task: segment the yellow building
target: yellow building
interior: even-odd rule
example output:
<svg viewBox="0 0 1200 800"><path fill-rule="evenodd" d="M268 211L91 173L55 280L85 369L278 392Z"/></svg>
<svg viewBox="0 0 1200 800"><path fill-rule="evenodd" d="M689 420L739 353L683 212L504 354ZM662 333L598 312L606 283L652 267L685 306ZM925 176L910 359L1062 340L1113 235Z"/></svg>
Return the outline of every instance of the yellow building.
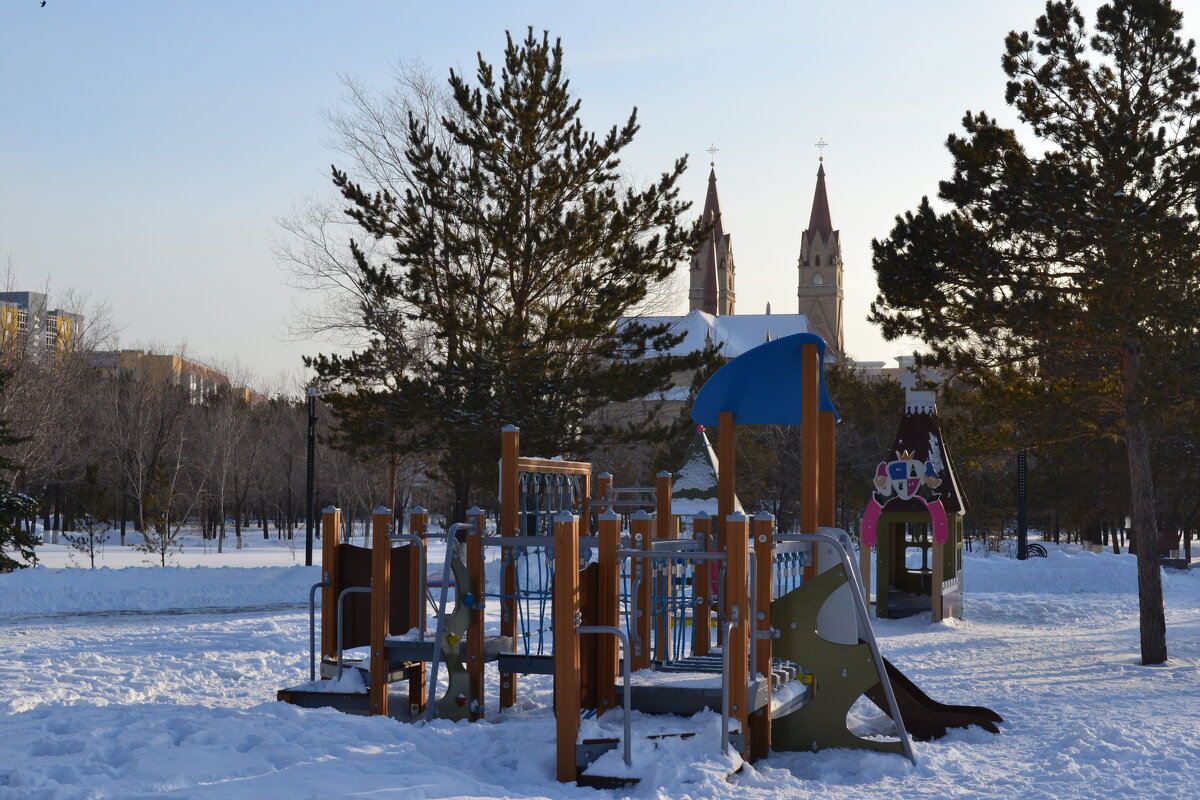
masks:
<svg viewBox="0 0 1200 800"><path fill-rule="evenodd" d="M92 363L105 375L110 377L129 376L138 380L152 380L184 387L192 403L199 403L215 395L221 388L233 389L227 376L212 368L176 355L158 354L140 350L117 350L91 353Z"/></svg>

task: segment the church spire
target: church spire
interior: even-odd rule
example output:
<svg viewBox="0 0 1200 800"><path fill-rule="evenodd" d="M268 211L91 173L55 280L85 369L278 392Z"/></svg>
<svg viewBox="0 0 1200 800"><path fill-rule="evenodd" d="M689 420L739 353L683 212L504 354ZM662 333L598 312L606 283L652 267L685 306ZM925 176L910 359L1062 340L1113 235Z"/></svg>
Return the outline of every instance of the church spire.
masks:
<svg viewBox="0 0 1200 800"><path fill-rule="evenodd" d="M798 261L799 283L798 287L799 313L807 317L810 331L817 333L825 340L831 355L840 359L844 353L842 317L843 291L843 273L839 231L833 229L826 189L825 174L822 156L818 169L816 186L808 228L802 232L800 253ZM816 145L822 149L828 145L822 140Z"/></svg>
<svg viewBox="0 0 1200 800"><path fill-rule="evenodd" d="M710 161L710 172L701 222L710 231L702 243L691 264L690 310L699 310L712 315L725 315L734 313L734 270L730 236L724 231L715 172L715 164ZM709 147L710 155L716 152L716 147Z"/></svg>
<svg viewBox="0 0 1200 800"><path fill-rule="evenodd" d="M812 235L819 234L822 239L827 239L833 231L826 189L824 168L822 159L817 176L817 182L807 231Z"/></svg>

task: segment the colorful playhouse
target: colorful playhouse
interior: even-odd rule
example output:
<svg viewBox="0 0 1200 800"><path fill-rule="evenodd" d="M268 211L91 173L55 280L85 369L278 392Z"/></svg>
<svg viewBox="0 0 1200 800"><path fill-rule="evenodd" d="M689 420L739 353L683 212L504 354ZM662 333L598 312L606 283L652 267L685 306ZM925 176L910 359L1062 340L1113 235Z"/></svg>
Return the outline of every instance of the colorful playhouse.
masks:
<svg viewBox="0 0 1200 800"><path fill-rule="evenodd" d="M961 491L937 417L935 392L907 390L904 414L892 448L875 470L873 495L868 504L861 527L861 570L870 592L870 548L874 546L876 562L876 615L880 618L900 618L931 610L935 622L947 617L962 617L962 564L963 518L967 503Z"/></svg>

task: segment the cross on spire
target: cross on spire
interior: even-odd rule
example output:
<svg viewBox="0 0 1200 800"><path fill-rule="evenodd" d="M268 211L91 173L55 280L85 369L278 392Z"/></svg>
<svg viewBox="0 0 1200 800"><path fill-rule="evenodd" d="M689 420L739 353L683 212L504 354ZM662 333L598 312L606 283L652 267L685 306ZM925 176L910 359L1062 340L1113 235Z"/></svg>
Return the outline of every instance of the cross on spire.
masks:
<svg viewBox="0 0 1200 800"><path fill-rule="evenodd" d="M710 155L710 167L715 166L715 153L720 150L710 143L710 147L706 150Z"/></svg>
<svg viewBox="0 0 1200 800"><path fill-rule="evenodd" d="M818 160L823 162L823 149L828 146L828 143L823 140L821 137L815 145L818 149L820 155Z"/></svg>

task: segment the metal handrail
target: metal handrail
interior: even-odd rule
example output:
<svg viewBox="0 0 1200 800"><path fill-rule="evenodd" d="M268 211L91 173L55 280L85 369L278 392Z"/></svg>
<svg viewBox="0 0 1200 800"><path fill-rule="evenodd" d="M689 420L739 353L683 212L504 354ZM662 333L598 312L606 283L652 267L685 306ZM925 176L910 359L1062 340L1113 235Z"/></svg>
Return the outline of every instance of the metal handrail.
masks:
<svg viewBox="0 0 1200 800"><path fill-rule="evenodd" d="M343 673L343 658L344 650L343 623L344 599L348 594L359 593L371 594L371 587L347 587L340 592L337 602L337 620L338 650L336 680L340 681Z"/></svg>
<svg viewBox="0 0 1200 800"><path fill-rule="evenodd" d="M315 596L316 590L327 587L330 585L326 580L312 585L309 594L310 638L310 681L316 681L316 645L315 622Z"/></svg>
<svg viewBox="0 0 1200 800"><path fill-rule="evenodd" d="M729 682L730 667L729 658L729 644L735 622L727 622L723 624L722 669L721 733L721 751L723 756L729 756L730 687Z"/></svg>
<svg viewBox="0 0 1200 800"><path fill-rule="evenodd" d="M601 634L606 633L614 635L620 640L624 657L622 661L622 667L624 683L623 702L624 717L623 721L624 729L623 739L624 751L624 761L627 766L631 766L631 697L632 693L631 676L631 656L629 639L626 633L619 628L612 626L593 625L577 627L577 634Z"/></svg>
<svg viewBox="0 0 1200 800"><path fill-rule="evenodd" d="M474 530L474 523L453 523L445 534L445 553L441 581L440 603L435 630L433 654L428 686L429 698L426 705L426 721L432 721L435 710L435 700L441 656L441 645L444 634L449 576L450 569L457 540L456 535L458 530Z"/></svg>
<svg viewBox="0 0 1200 800"><path fill-rule="evenodd" d="M638 576L633 579L630 591L630 610L629 623L632 633L633 641L636 647L636 655L640 657L642 653L643 643L638 632L638 615L639 611L638 604L638 596L640 592L640 588L643 581L640 575L641 571L641 567L639 564Z"/></svg>
<svg viewBox="0 0 1200 800"><path fill-rule="evenodd" d="M708 561L723 561L727 558L725 553L694 551L646 550L628 549L630 550L618 550L617 555L618 559L635 558L642 558L660 560L685 560Z"/></svg>
<svg viewBox="0 0 1200 800"><path fill-rule="evenodd" d="M897 726L904 754L915 766L916 760L912 748L886 668L871 627L862 592L861 586L851 585L851 591L860 629L870 649L889 707L891 715ZM840 558L848 582L858 582L857 573L846 549L838 538L828 534L819 533L815 534L782 534L775 537L776 542L800 542L825 543L833 546ZM817 558L814 550L814 564Z"/></svg>

